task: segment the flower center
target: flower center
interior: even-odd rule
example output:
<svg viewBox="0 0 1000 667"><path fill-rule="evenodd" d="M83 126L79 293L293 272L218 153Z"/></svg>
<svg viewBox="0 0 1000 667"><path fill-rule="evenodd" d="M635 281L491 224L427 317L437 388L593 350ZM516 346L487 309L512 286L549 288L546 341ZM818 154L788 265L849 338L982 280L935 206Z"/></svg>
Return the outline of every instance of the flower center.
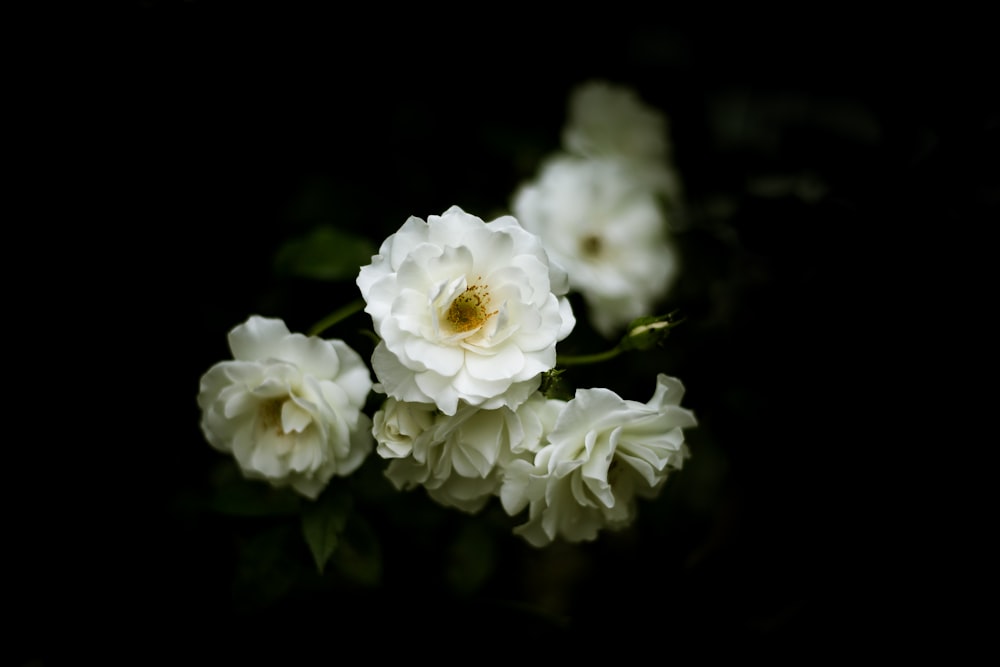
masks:
<svg viewBox="0 0 1000 667"><path fill-rule="evenodd" d="M453 300L446 313L445 318L455 333L466 332L481 327L490 317L498 312L497 310L487 311L490 303L489 294L486 287L478 284L474 284L469 286Z"/></svg>
<svg viewBox="0 0 1000 667"><path fill-rule="evenodd" d="M583 255L593 257L600 254L602 247L602 239L597 235L591 234L582 238L580 244Z"/></svg>
<svg viewBox="0 0 1000 667"><path fill-rule="evenodd" d="M259 419L259 427L261 431L265 431L275 430L279 435L283 434L281 417L282 411L282 401L277 399L271 399L261 404L258 411Z"/></svg>

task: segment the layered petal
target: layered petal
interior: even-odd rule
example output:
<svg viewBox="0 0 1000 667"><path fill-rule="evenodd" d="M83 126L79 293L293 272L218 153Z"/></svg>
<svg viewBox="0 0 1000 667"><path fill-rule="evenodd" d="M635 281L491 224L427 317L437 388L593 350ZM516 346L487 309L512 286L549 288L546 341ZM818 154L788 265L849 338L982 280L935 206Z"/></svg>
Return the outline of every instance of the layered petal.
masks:
<svg viewBox="0 0 1000 667"><path fill-rule="evenodd" d="M611 337L635 318L649 313L672 287L679 273L679 258L671 237L667 218L656 191L644 185L635 165L613 157L587 159L558 153L544 163L537 178L522 185L515 193L512 203L514 213L524 226L542 239L553 262L566 270L570 287L584 295L591 322L600 333Z"/></svg>
<svg viewBox="0 0 1000 667"><path fill-rule="evenodd" d="M634 519L638 498L654 498L672 471L680 469L689 454L683 431L697 425L694 413L678 405L684 393L682 384L675 378L659 373L653 398L646 404L624 399L606 388L582 389L557 412L544 444L535 454L532 463L520 462L507 467L500 495L505 510L512 515L528 507L528 520L514 530L535 546L544 546L558 537L573 542L593 540L602 529L615 530L628 525Z"/></svg>
<svg viewBox="0 0 1000 667"><path fill-rule="evenodd" d="M288 486L306 497L315 498L334 475L347 475L354 471L374 447L370 419L361 411L373 386L370 374L359 354L342 341L321 339L290 332L282 320L254 315L230 332L229 339L234 359L218 362L201 377L197 402L202 412L200 426L208 442L221 451L231 452L246 478L266 480L277 487Z"/></svg>
<svg viewBox="0 0 1000 667"><path fill-rule="evenodd" d="M440 215L429 215L426 221L412 217L382 244L378 255L360 269L357 283L380 341L371 359L380 390L398 401L434 403L445 414L454 416L460 404L492 409L500 407L516 408L534 389L536 376L554 367L556 343L568 335L576 321L565 295L568 285L563 268L551 263L539 237L525 230L513 216L503 216L488 223L454 205Z"/></svg>

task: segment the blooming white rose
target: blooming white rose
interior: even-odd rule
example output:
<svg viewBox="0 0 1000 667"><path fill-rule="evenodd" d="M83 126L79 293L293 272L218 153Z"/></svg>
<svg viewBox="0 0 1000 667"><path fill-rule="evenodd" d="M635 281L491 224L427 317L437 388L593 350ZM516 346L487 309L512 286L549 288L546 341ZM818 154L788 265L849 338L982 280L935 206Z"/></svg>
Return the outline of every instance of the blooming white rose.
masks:
<svg viewBox="0 0 1000 667"><path fill-rule="evenodd" d="M648 315L673 286L679 271L679 255L670 236L663 208L654 193L635 178L633 168L618 159L583 159L561 154L546 160L536 181L524 184L514 193L512 210L524 228L539 236L553 260L566 269L571 287L582 295L588 307L588 319L603 336L612 337L637 317Z"/></svg>
<svg viewBox="0 0 1000 667"><path fill-rule="evenodd" d="M516 411L506 407L486 410L462 402L454 415L446 415L431 404L400 402L389 396L374 417L373 433L378 444L377 451L383 458L391 459L385 474L398 490L409 490L422 485L430 497L444 505L475 514L498 491L504 467L515 458L531 459L541 446L544 435L556 420L548 399L535 391Z"/></svg>
<svg viewBox="0 0 1000 667"><path fill-rule="evenodd" d="M386 238L370 264L361 267L357 282L380 339L371 360L378 382L375 388L400 401L433 403L446 414L455 415L460 401L485 409L519 406L540 385L540 374L556 365L556 343L566 337L576 323L567 298L568 284L564 270L550 262L539 238L525 230L512 216L502 216L488 223L454 205L440 216L410 217L398 231Z"/></svg>
<svg viewBox="0 0 1000 667"><path fill-rule="evenodd" d="M567 120L562 132L562 144L568 153L589 159L614 158L630 162L636 169L634 173L637 179L673 200L680 195L680 182L672 163L668 118L660 111L645 104L632 88L600 80L584 82L572 90L569 97Z"/></svg>
<svg viewBox="0 0 1000 667"><path fill-rule="evenodd" d="M369 370L358 353L342 341L323 339L290 332L283 320L253 316L229 332L228 340L234 359L216 363L202 376L197 401L202 413L200 425L207 441L216 449L233 455L247 478L266 480L278 487L288 485L301 494L314 500L334 475L346 476L358 468L374 447L370 418L361 411L373 386Z"/></svg>
<svg viewBox="0 0 1000 667"><path fill-rule="evenodd" d="M594 540L601 529L618 529L627 525L634 519L637 497L654 498L672 470L681 468L689 453L683 430L697 425L693 412L678 405L685 391L679 380L660 373L653 398L646 404L624 399L606 388L582 389L565 405L548 437L548 444L539 450L532 463L515 460L508 466L500 496L504 508L512 516L529 507L529 519L514 530L534 546L544 546L559 537L571 542Z"/></svg>

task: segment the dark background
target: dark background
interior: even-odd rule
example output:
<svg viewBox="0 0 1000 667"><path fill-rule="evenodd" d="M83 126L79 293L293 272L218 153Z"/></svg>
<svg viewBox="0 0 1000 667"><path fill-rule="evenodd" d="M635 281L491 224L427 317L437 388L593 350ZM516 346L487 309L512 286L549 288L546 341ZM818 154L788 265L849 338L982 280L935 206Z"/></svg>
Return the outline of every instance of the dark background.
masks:
<svg viewBox="0 0 1000 667"><path fill-rule="evenodd" d="M25 114L12 128L25 149L25 240L10 251L12 272L10 311L46 362L30 376L28 433L11 437L7 601L15 619L14 664L73 664L84 656L131 664L191 653L252 661L280 650L289 664L342 661L346 650L431 657L462 646L520 656L519 640L568 656L595 646L656 657L813 656L875 648L888 654L964 646L981 628L953 606L951 594L969 590L938 555L960 549L938 490L948 425L963 418L945 407L945 375L962 349L942 360L942 321L971 325L983 228L996 220L998 114L993 100L995 52L981 17L864 17L819 10L789 14L700 15L663 8L657 17L625 6L543 20L536 9L300 11L282 3L148 2L34 17L23 25L39 37L11 64ZM382 240L412 214L425 218L455 204L488 220L504 210L514 189L558 143L570 88L595 77L626 85L668 116L688 209L678 232L686 270L667 304L688 317L661 352L570 378L645 402L653 391L652 367L682 378L700 425L688 436L694 457L660 501L642 507L635 529L583 545L534 550L512 537L501 513L470 520L414 494L390 500L373 493L360 507L382 544L382 580L370 588L316 575L304 545L273 519L223 516L206 505L227 462L200 437L195 399L200 374L229 355L224 334L252 313L279 316L299 331L357 294L353 283L319 283L275 276L271 264L281 243L324 221ZM463 567L460 537L484 540L491 565L471 591L456 585L450 573ZM262 533L282 535L273 559L248 562L249 545Z"/></svg>

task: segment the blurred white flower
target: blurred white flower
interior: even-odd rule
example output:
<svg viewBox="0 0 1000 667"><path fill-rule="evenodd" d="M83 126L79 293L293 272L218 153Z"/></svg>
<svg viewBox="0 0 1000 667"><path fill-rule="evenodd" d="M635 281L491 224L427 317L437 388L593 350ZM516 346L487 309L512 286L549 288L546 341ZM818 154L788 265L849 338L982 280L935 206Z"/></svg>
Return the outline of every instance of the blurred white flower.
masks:
<svg viewBox="0 0 1000 667"><path fill-rule="evenodd" d="M389 397L374 417L373 433L378 443L377 453L390 461L385 474L398 490L409 490L421 485L437 503L472 513L478 512L499 489L504 468L510 461L519 458L531 459L541 446L545 434L554 424L557 407L536 391L515 410L505 407L487 410L461 403L455 415L446 415L430 404L401 402Z"/></svg>
<svg viewBox="0 0 1000 667"><path fill-rule="evenodd" d="M566 337L576 323L567 298L568 284L564 270L550 262L540 239L527 231L511 216L502 216L488 223L454 205L440 216L432 215L425 221L413 216L384 241L371 263L361 267L357 281L380 341L373 352L372 363L378 382L375 389L401 401L433 403L447 415L456 415L460 400L480 408L518 407L540 384L540 374L556 365L556 343Z"/></svg>
<svg viewBox="0 0 1000 667"><path fill-rule="evenodd" d="M648 315L673 286L679 271L679 257L672 240L662 206L655 193L635 178L634 170L626 163L612 158L584 159L558 154L544 163L536 180L522 185L515 193L512 206L514 214L525 228L539 236L553 260L565 268L572 288L583 296L588 308L588 319L603 336L613 337L637 317Z"/></svg>
<svg viewBox="0 0 1000 667"><path fill-rule="evenodd" d="M314 500L334 475L346 476L358 468L374 447L370 418L361 411L373 385L368 368L358 353L341 340L326 340L291 332L281 319L253 316L230 331L228 340L234 359L216 363L202 376L197 401L202 413L200 425L207 441L216 449L233 455L247 478L265 480L279 487L289 485L299 493Z"/></svg>
<svg viewBox="0 0 1000 667"><path fill-rule="evenodd" d="M632 88L600 80L583 82L570 92L566 121L562 133L562 144L567 153L589 159L615 158L628 162L633 166L633 176L644 185L674 200L680 195L680 182L672 163L672 150L667 116L659 110L645 104Z"/></svg>
<svg viewBox="0 0 1000 667"><path fill-rule="evenodd" d="M565 405L548 437L548 444L541 448L532 462L515 459L507 468L500 497L506 511L512 516L529 507L528 521L513 530L535 546L546 546L558 537L570 542L591 541L601 529L619 529L630 524L635 516L637 498L655 498L672 470L681 468L689 453L683 429L696 426L696 419L691 411L679 405L685 391L679 380L660 373L653 397L647 404L623 399L607 388L582 389Z"/></svg>

